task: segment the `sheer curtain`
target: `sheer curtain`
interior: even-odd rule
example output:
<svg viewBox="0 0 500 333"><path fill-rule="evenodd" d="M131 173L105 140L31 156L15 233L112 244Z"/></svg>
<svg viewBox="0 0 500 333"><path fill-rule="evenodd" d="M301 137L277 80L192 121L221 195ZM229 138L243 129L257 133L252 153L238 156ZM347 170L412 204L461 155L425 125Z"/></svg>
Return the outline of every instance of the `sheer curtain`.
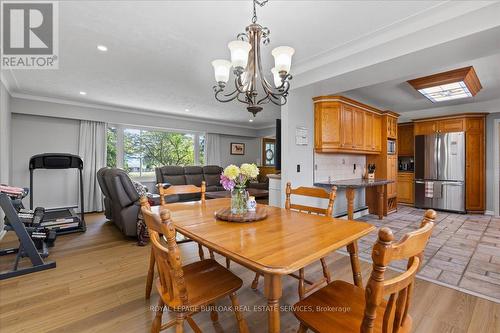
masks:
<svg viewBox="0 0 500 333"><path fill-rule="evenodd" d="M96 176L97 171L106 165L106 124L102 122L88 121L83 120L80 122L79 155L83 161L84 166L83 171L83 182L84 192L85 212L103 211L103 198Z"/></svg>
<svg viewBox="0 0 500 333"><path fill-rule="evenodd" d="M221 166L221 159L220 138L220 134L208 133L206 135L206 164L209 165L216 165Z"/></svg>

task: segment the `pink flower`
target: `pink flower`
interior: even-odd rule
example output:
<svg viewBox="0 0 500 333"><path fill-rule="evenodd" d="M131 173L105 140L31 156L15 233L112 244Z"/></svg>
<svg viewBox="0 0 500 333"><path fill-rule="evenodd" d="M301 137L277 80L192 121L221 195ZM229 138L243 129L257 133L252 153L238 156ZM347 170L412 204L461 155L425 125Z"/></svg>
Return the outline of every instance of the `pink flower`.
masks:
<svg viewBox="0 0 500 333"><path fill-rule="evenodd" d="M220 182L223 187L225 190L229 191L233 190L235 186L235 182L231 180L223 174L221 176Z"/></svg>

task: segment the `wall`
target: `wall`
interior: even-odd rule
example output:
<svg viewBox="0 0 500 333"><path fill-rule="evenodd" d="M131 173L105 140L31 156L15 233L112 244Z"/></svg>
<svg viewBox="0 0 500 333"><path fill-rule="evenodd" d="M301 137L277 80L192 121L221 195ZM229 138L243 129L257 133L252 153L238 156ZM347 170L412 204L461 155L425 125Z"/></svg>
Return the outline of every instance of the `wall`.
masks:
<svg viewBox="0 0 500 333"><path fill-rule="evenodd" d="M282 125L282 203L286 202L284 189L288 181L292 182L292 187L305 186L312 186L314 182L314 111L312 98L317 95L312 87L310 86L293 90L289 95L287 104L283 106L281 115ZM327 169L331 167L332 163L338 166L337 170L345 169L341 164L342 158L346 155L331 155L327 157L320 157L320 163L317 163L320 170L320 177L328 176ZM345 196L345 191L339 189L334 207L334 215L341 215L346 213L347 208L347 204ZM308 130L308 145L295 145L295 131L297 126L304 127ZM365 206L365 199L364 190L357 190L354 208L357 209ZM354 176L349 171L352 166L349 159L349 164L345 167L347 171L338 177L344 179L361 177L362 166ZM295 198L297 202L313 205L325 205L324 200L306 199ZM364 157L359 156L359 160L356 159L357 164L363 162ZM297 171L297 165L300 165L300 172ZM336 168L332 168L332 174L333 176ZM352 163L355 163L353 158Z"/></svg>
<svg viewBox="0 0 500 333"><path fill-rule="evenodd" d="M494 144L495 140L499 140L499 138L495 136L494 125L495 127L495 120L500 119L500 112L496 112L488 115L486 119L486 210L490 212L495 212L495 204L498 205L500 204L494 202L494 186L500 186L494 182L495 178L495 174L494 155L495 157ZM498 164L495 168L499 168ZM500 154L497 151L496 154Z"/></svg>
<svg viewBox="0 0 500 333"><path fill-rule="evenodd" d="M230 164L239 165L243 163L256 163L260 165L261 158L260 154L261 148L261 138L253 138L234 136L220 135L221 149L221 160L224 167ZM245 155L230 155L230 146L231 142L238 143L245 143Z"/></svg>
<svg viewBox="0 0 500 333"><path fill-rule="evenodd" d="M0 84L0 183L10 184L10 167L11 145L11 121L10 100L10 96L2 81ZM4 228L4 218L3 211L0 211L0 241L5 233Z"/></svg>
<svg viewBox="0 0 500 333"><path fill-rule="evenodd" d="M52 152L78 154L79 126L79 120L33 116L13 113L12 118L12 154L11 165L13 186L29 187L29 172L28 165L30 157L36 154ZM78 169L60 170L42 170L34 170L34 207L39 206L50 208L78 205ZM29 197L24 200L25 206L29 206Z"/></svg>

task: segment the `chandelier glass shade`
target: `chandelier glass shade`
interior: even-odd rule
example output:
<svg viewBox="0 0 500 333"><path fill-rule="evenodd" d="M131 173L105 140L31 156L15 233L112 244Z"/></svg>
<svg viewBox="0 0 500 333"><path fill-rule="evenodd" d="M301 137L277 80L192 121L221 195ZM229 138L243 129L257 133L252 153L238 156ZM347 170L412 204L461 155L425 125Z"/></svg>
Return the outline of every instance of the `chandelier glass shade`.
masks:
<svg viewBox="0 0 500 333"><path fill-rule="evenodd" d="M246 27L246 32L238 34L237 40L231 41L228 45L231 57L231 61L220 59L212 61L215 77L217 84L213 87L216 100L223 102L228 102L236 100L247 105L247 110L255 116L263 109L262 105L270 102L279 106L286 104L291 79L290 70L292 57L295 52L293 48L286 46L280 46L273 49L271 53L274 58L275 67L270 70L269 77L273 79L270 84L262 70L261 53L261 44L265 45L269 43L270 29L257 24L256 5L263 6L268 0L253 0L254 15L251 24ZM234 75L234 88L229 92L225 92L230 78L231 68Z"/></svg>

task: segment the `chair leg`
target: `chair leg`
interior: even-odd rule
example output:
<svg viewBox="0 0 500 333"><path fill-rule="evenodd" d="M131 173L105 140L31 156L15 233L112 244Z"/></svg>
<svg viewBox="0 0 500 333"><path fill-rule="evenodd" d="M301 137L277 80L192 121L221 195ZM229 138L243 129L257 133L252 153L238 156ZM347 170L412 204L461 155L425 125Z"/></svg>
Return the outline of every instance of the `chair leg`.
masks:
<svg viewBox="0 0 500 333"><path fill-rule="evenodd" d="M200 260L204 260L205 259L204 254L204 252L201 244L198 244L198 248L199 256Z"/></svg>
<svg viewBox="0 0 500 333"><path fill-rule="evenodd" d="M186 319L189 325L195 333L202 333L201 329L199 327L193 319L189 316Z"/></svg>
<svg viewBox="0 0 500 333"><path fill-rule="evenodd" d="M218 321L218 314L216 309L216 305L213 303L211 303L210 306L211 308L210 317L213 323L219 322Z"/></svg>
<svg viewBox="0 0 500 333"><path fill-rule="evenodd" d="M226 268L229 269L230 267L230 259L226 258Z"/></svg>
<svg viewBox="0 0 500 333"><path fill-rule="evenodd" d="M164 304L163 299L162 301L161 296L158 302L158 309L156 312L155 317L152 324L151 331L152 333L156 333L160 332L162 319Z"/></svg>
<svg viewBox="0 0 500 333"><path fill-rule="evenodd" d="M209 250L210 258L213 260L215 260L215 256L213 251L211 250Z"/></svg>
<svg viewBox="0 0 500 333"><path fill-rule="evenodd" d="M258 286L259 278L261 275L260 273L256 273L253 281L251 285L251 288L255 290Z"/></svg>
<svg viewBox="0 0 500 333"><path fill-rule="evenodd" d="M307 328L304 324L300 323L300 325L297 331L297 333L306 333L308 329Z"/></svg>
<svg viewBox="0 0 500 333"><path fill-rule="evenodd" d="M231 296L230 297L233 309L236 319L238 323L239 333L247 333L249 332L247 324L240 311L239 307L239 303L235 292L229 295Z"/></svg>
<svg viewBox="0 0 500 333"><path fill-rule="evenodd" d="M176 324L175 329L176 327L175 333L183 333L184 331L184 314L182 313L177 313L176 316Z"/></svg>
<svg viewBox="0 0 500 333"><path fill-rule="evenodd" d="M303 268L299 270L299 282L298 287L299 299L302 300L304 299L305 293L305 281L304 270Z"/></svg>
<svg viewBox="0 0 500 333"><path fill-rule="evenodd" d="M154 256L153 250L151 248L150 259L149 267L148 271L146 287L145 294L145 298L148 299L150 298L152 287L154 276L155 257Z"/></svg>
<svg viewBox="0 0 500 333"><path fill-rule="evenodd" d="M320 259L323 271L323 275L325 278L328 285L331 281L331 277L330 272L326 263L326 262L325 258L322 258Z"/></svg>

